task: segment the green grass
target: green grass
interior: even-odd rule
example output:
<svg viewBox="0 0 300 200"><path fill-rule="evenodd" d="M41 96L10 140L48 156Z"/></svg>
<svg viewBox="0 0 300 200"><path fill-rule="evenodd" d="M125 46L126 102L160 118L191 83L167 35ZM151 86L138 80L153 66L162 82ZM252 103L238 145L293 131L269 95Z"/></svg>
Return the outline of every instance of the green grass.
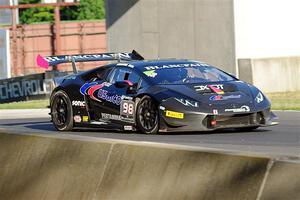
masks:
<svg viewBox="0 0 300 200"><path fill-rule="evenodd" d="M0 109L32 109L47 108L48 105L49 107L49 100L45 99L47 100L40 100L26 101L16 102L10 103L0 104Z"/></svg>
<svg viewBox="0 0 300 200"><path fill-rule="evenodd" d="M300 92L288 92L286 93L267 93L266 96L268 97L272 104L272 109L275 110L300 110Z"/></svg>

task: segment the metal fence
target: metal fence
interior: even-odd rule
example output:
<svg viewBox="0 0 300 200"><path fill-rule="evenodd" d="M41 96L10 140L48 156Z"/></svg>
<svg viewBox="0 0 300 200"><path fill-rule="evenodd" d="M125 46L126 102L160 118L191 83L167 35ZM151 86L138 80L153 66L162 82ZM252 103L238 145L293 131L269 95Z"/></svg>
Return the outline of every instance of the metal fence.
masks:
<svg viewBox="0 0 300 200"><path fill-rule="evenodd" d="M55 51L54 47L55 37L55 29L53 24L47 23L41 24L23 25L17 27L16 32L11 29L10 33L11 69L12 75L13 77L44 72L44 70L37 67L35 61L37 54L46 55L53 55ZM106 29L104 21L84 21L82 22L62 22L60 31L61 35L61 54L97 53L106 52L107 49L106 44ZM82 63L78 64L78 70L87 70L103 63ZM57 70L64 71L70 70L70 66L66 64L57 67Z"/></svg>

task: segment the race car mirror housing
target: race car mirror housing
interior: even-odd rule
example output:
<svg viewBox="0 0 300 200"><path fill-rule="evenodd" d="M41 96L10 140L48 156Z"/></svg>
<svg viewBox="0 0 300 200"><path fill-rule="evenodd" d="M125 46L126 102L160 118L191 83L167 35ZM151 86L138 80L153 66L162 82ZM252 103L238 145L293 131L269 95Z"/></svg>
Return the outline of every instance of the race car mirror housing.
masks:
<svg viewBox="0 0 300 200"><path fill-rule="evenodd" d="M127 80L123 80L125 81L117 81L114 83L117 88L123 88L131 86L133 86L132 82Z"/></svg>

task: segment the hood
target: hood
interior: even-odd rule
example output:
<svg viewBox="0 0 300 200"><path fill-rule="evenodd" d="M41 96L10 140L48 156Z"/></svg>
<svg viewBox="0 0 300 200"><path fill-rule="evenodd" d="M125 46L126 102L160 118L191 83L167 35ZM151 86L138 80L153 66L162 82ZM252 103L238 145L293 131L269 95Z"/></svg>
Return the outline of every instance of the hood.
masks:
<svg viewBox="0 0 300 200"><path fill-rule="evenodd" d="M167 96L174 97L184 98L199 102L202 104L211 104L222 105L227 104L231 102L243 104L247 104L252 103L253 97L250 89L247 84L241 81L230 81L232 82L211 83L197 84L175 85L161 85L159 86L164 92Z"/></svg>
<svg viewBox="0 0 300 200"><path fill-rule="evenodd" d="M152 92L157 99L161 102L163 106L174 108L175 110L188 111L194 111L208 113L217 113L232 114L239 113L252 112L256 111L262 107L267 107L270 105L267 103L261 103L261 106L257 106L254 99L251 89L248 84L242 81L231 81L229 82L225 82L196 84L176 85L160 85L155 87Z"/></svg>

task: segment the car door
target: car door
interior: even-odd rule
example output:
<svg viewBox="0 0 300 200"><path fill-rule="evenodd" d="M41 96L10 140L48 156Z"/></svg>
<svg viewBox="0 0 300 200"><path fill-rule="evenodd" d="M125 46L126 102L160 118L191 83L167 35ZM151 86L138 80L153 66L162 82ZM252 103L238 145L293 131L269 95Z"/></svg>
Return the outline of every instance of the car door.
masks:
<svg viewBox="0 0 300 200"><path fill-rule="evenodd" d="M99 88L96 96L97 100L95 100L92 107L94 114L95 112L99 116L99 120L109 121L116 122L129 121L129 122L134 120L134 104L133 99L134 93L128 93L129 86L130 87L137 85L140 78L138 74L134 72L131 68L123 67L116 67L106 78L107 82L103 83L103 87ZM128 86L120 87L120 83L128 83Z"/></svg>

